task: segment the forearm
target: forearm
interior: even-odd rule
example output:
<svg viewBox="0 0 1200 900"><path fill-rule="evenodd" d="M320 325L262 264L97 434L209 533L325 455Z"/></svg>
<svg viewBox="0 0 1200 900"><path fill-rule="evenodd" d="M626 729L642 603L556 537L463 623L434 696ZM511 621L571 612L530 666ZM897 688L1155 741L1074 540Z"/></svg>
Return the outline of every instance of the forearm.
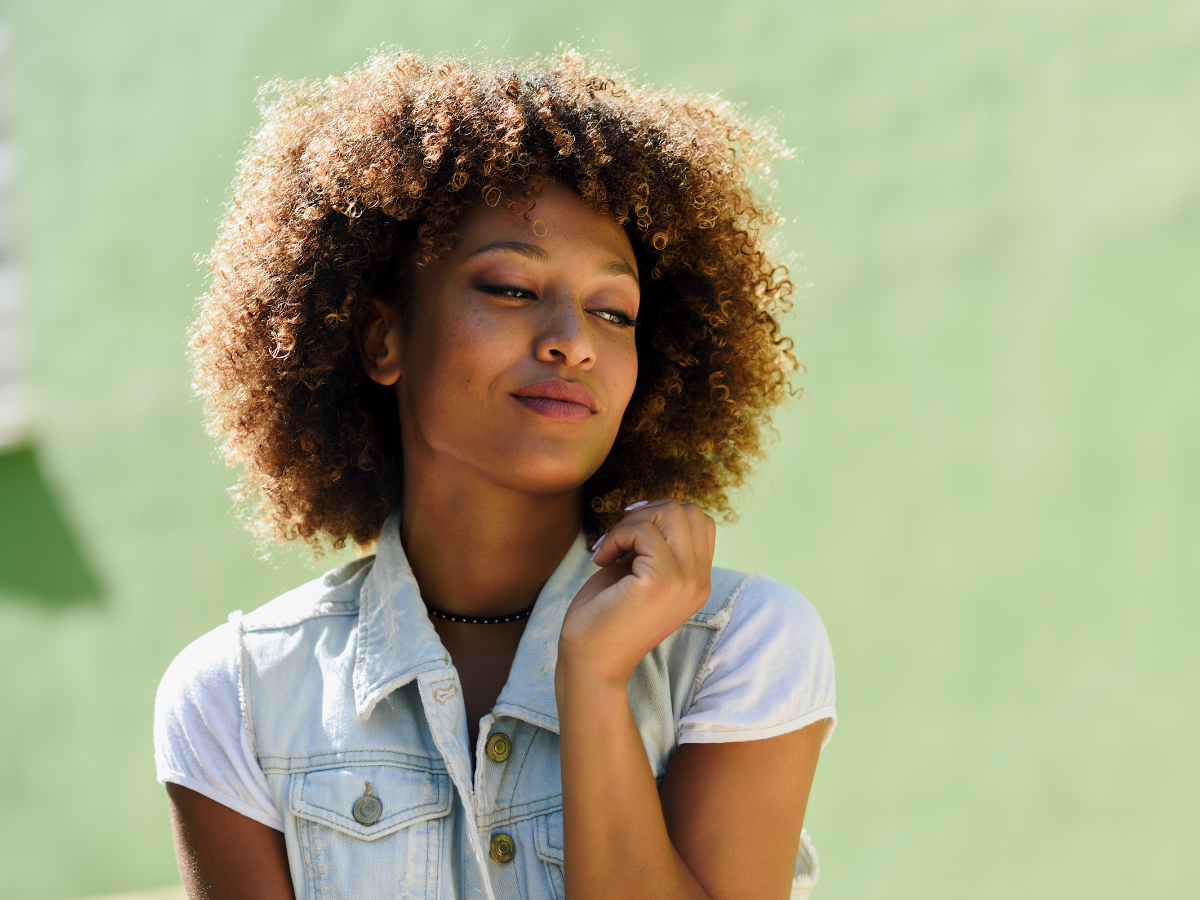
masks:
<svg viewBox="0 0 1200 900"><path fill-rule="evenodd" d="M707 895L676 851L669 838L653 772L629 705L625 683L597 680L561 661L557 681L564 808L565 872L568 900L610 900L615 897L631 900L709 900Z"/></svg>

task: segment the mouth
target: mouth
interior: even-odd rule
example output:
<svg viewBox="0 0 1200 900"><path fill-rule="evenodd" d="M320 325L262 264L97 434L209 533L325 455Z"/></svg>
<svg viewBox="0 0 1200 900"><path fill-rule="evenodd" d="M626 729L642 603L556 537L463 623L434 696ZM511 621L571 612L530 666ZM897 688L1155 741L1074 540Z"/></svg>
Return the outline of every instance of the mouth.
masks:
<svg viewBox="0 0 1200 900"><path fill-rule="evenodd" d="M576 423L586 421L597 412L598 406L594 393L581 383L552 379L525 386L511 393L513 398L530 410L554 421Z"/></svg>

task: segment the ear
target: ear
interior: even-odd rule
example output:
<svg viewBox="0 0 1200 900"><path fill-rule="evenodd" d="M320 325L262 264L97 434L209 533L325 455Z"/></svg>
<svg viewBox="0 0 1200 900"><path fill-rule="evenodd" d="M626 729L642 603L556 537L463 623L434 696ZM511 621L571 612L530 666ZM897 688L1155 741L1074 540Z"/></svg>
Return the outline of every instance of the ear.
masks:
<svg viewBox="0 0 1200 900"><path fill-rule="evenodd" d="M403 340L401 316L399 311L375 296L370 296L371 307L366 320L359 331L359 343L364 369L369 378L384 386L394 385L402 375L402 348Z"/></svg>

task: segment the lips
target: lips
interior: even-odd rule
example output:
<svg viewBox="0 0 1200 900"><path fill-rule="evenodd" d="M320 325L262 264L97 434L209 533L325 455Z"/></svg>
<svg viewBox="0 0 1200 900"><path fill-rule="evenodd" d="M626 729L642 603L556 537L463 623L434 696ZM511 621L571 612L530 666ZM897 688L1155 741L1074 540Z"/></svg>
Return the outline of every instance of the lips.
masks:
<svg viewBox="0 0 1200 900"><path fill-rule="evenodd" d="M512 396L530 410L555 421L568 422L580 422L585 421L598 410L597 400L591 390L580 382L568 382L558 379L552 379L525 386L513 392Z"/></svg>

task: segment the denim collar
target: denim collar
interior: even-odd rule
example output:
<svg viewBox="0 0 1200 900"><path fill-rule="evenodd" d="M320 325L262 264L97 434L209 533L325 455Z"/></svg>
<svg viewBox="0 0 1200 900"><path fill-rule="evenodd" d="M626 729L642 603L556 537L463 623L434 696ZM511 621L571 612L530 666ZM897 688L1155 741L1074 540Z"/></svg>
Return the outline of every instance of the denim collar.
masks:
<svg viewBox="0 0 1200 900"><path fill-rule="evenodd" d="M452 668L451 660L431 623L400 540L400 517L397 511L390 516L382 530L375 561L364 582L359 599L358 638L353 680L357 714L365 720L383 697L423 673ZM543 586L520 641L508 679L493 710L496 716L509 715L558 732L558 720L554 681L559 635L567 607L584 582L596 571L582 532Z"/></svg>

